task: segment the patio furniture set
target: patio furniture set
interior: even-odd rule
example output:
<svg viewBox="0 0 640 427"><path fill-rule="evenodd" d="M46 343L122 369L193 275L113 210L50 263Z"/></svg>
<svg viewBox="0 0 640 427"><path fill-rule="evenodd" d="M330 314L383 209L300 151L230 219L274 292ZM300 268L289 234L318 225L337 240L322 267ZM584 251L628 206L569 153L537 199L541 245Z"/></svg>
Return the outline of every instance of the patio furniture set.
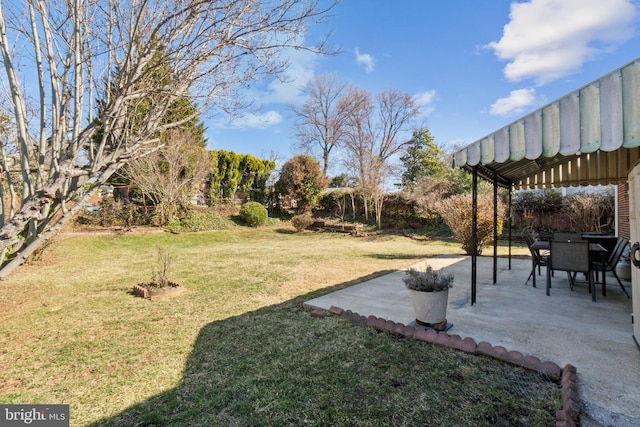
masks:
<svg viewBox="0 0 640 427"><path fill-rule="evenodd" d="M583 273L588 284L588 289L592 296L592 301L596 302L596 295L595 284L602 283L602 295L606 297L606 276L608 272L612 272L624 293L630 298L630 296L616 271L616 267L628 243L628 239L599 233L554 233L552 240L540 240L534 232L528 231L522 234L532 256L532 269L525 284L533 277L533 287L536 287L536 269L539 276L542 267L546 267L546 295L550 295L551 283L555 271L565 271L572 291L577 281L577 273ZM598 278L601 272L603 281Z"/></svg>

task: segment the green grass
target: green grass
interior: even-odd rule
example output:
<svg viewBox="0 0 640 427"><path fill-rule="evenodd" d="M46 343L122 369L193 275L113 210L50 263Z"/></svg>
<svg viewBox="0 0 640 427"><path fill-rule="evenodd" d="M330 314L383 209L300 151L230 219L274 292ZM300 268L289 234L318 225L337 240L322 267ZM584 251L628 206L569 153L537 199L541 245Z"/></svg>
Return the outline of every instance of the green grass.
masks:
<svg viewBox="0 0 640 427"><path fill-rule="evenodd" d="M286 425L551 425L559 397L547 398L550 385L532 383L526 393L504 379L519 369L490 360L353 325L340 318L313 319L301 305L307 299L382 272L407 267L421 259L443 253L460 253L458 243L420 240L388 235L360 239L334 234L295 233L285 228L238 229L194 234L60 235L37 264L25 265L0 284L0 403L69 403L73 425L199 425L203 426ZM159 245L168 249L174 258L171 279L184 285L188 291L166 300L148 301L129 294L132 285L149 280Z"/></svg>

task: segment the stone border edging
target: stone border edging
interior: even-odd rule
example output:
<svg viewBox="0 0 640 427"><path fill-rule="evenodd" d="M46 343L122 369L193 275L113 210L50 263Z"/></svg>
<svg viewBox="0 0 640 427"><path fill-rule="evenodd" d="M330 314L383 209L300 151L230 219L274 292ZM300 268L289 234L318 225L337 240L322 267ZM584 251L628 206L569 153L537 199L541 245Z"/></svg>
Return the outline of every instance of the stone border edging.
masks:
<svg viewBox="0 0 640 427"><path fill-rule="evenodd" d="M321 318L329 314L348 319L355 325L363 327L369 327L415 339L445 346L472 354L483 355L507 363L547 375L553 381L560 385L561 389L562 409L556 412L556 427L575 427L578 421L579 411L579 399L577 381L577 368L569 363L561 369L555 362L543 361L534 356L526 356L517 351L509 351L501 346L494 346L485 341L478 343L472 338L468 337L462 338L458 335L435 331L431 329L417 328L392 321L373 316L365 317L351 311L332 306L328 312L322 309L312 310L311 316Z"/></svg>
<svg viewBox="0 0 640 427"><path fill-rule="evenodd" d="M178 284L174 284L168 287L154 290L150 290L139 284L135 284L132 291L133 294L143 298L153 300L157 298L171 296L176 295L184 291L184 287Z"/></svg>

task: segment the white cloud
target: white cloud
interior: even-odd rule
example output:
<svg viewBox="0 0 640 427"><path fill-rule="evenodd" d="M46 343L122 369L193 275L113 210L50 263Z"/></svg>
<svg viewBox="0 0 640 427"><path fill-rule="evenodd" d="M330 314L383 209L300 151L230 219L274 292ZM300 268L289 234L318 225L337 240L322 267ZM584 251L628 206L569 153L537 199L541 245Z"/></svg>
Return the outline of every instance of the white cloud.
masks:
<svg viewBox="0 0 640 427"><path fill-rule="evenodd" d="M356 63L360 64L364 64L366 73L369 73L374 71L374 59L372 55L365 53L360 54L359 48L355 48Z"/></svg>
<svg viewBox="0 0 640 427"><path fill-rule="evenodd" d="M282 123L284 119L280 112L284 109L283 105L298 103L303 99L302 89L314 75L314 70L317 63L318 55L309 51L289 49L285 52L289 65L282 79L276 79L266 82L256 83L241 95L252 103L247 113L235 118L222 114L217 118L209 121L208 125L215 129L265 129Z"/></svg>
<svg viewBox="0 0 640 427"><path fill-rule="evenodd" d="M515 2L511 3L510 22L504 27L502 38L498 41L491 42L486 46L494 51L497 57L508 62L504 70L505 77L511 81L520 81L527 78L533 78L541 85L569 74L579 69L585 61L591 60L598 54L612 49L633 36L633 26L638 14L633 0L530 0L526 2Z"/></svg>
<svg viewBox="0 0 640 427"><path fill-rule="evenodd" d="M317 61L317 54L303 50L291 50L287 52L288 56L289 66L282 80L276 79L269 82L265 89L255 91L253 97L258 105L265 105L273 103L281 103L285 104L296 103L300 101L302 88L312 79L315 73L314 71Z"/></svg>
<svg viewBox="0 0 640 427"><path fill-rule="evenodd" d="M264 129L277 124L281 123L283 119L280 113L274 110L270 110L263 113L255 114L249 114L233 119L230 124L233 128L242 129Z"/></svg>
<svg viewBox="0 0 640 427"><path fill-rule="evenodd" d="M430 91L427 91L418 93L413 96L414 101L418 106L420 108L421 116L425 117L432 113L435 109L434 103L436 93L434 89Z"/></svg>
<svg viewBox="0 0 640 427"><path fill-rule="evenodd" d="M525 107L532 105L536 100L535 93L535 89L531 88L526 89L520 89L511 91L508 97L498 99L494 104L492 104L490 110L491 114L504 116L513 113L522 113Z"/></svg>

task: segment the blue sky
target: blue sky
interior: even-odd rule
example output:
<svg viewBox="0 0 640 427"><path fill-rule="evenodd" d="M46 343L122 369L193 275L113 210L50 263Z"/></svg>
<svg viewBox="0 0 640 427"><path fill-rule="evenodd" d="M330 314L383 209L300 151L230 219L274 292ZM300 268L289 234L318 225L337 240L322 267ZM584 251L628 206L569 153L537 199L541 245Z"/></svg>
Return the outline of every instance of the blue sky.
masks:
<svg viewBox="0 0 640 427"><path fill-rule="evenodd" d="M518 1L494 0L345 0L332 11L332 16L324 27L313 28L309 36L332 30L330 43L342 52L335 56L316 56L306 52L294 52L290 57L289 83L269 81L252 88L248 95L256 101L259 110L232 123L221 120L205 120L209 149L224 149L265 158L277 156L281 163L297 153L291 131L291 115L286 105L305 101L299 90L315 75L329 72L375 94L391 87L412 94L422 107L420 123L428 128L438 144L447 149L468 144L512 122L522 116L592 81L640 56L640 0L540 0Z"/></svg>

